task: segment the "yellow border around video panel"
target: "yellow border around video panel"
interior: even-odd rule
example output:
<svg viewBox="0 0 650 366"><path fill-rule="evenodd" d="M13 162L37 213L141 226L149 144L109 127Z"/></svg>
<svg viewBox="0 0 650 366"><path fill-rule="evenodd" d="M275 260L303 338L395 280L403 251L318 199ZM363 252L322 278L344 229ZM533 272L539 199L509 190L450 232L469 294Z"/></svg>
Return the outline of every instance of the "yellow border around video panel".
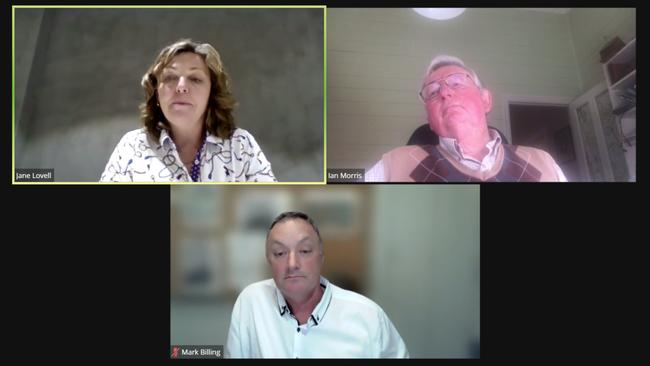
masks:
<svg viewBox="0 0 650 366"><path fill-rule="evenodd" d="M327 180L326 174L327 166L327 124L326 117L327 106L326 102L327 64L327 7L323 5L276 5L242 6L207 5L169 6L165 5L157 6L147 6L127 5L121 6L99 5L78 6L72 5L12 5L12 12L12 185L325 185ZM144 9L148 8L157 9L186 8L247 8L251 9L268 8L282 8L289 9L308 8L323 9L323 180L311 182L16 182L15 163L15 9L26 9L28 8L37 9L70 8L79 9L86 8L103 9L101 8Z"/></svg>

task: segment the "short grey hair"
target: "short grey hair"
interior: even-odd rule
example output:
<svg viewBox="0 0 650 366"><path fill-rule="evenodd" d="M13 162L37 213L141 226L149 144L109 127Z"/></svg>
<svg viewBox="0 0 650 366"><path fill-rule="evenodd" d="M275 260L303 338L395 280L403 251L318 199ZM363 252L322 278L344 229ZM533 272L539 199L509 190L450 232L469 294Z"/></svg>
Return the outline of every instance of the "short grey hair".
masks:
<svg viewBox="0 0 650 366"><path fill-rule="evenodd" d="M438 69L447 66L457 66L461 67L470 73L470 75L477 86L482 90L482 84L478 76L475 71L467 67L461 59L457 57L443 54L438 56L434 57L429 66L425 75L425 79L433 72Z"/></svg>

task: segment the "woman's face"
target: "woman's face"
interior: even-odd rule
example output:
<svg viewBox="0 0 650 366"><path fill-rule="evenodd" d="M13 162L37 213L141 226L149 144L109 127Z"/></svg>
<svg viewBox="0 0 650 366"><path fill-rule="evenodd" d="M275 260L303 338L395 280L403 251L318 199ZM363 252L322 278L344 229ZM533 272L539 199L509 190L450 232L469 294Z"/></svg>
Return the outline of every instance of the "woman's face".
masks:
<svg viewBox="0 0 650 366"><path fill-rule="evenodd" d="M201 56L190 52L185 52L175 56L169 64L162 70L157 90L159 103L163 113L172 126L178 128L186 128L193 125L202 126L211 88L211 84L209 71Z"/></svg>

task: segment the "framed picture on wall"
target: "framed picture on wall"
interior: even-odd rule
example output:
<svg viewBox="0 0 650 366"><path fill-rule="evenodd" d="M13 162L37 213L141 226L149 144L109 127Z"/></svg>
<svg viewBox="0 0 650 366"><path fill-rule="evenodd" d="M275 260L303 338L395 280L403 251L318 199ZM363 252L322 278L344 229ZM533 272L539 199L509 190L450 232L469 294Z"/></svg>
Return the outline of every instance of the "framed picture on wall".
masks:
<svg viewBox="0 0 650 366"><path fill-rule="evenodd" d="M327 190L309 192L302 197L302 206L317 222L322 232L326 232L339 239L358 235L361 228L361 218L362 196L359 191L352 189L339 188Z"/></svg>
<svg viewBox="0 0 650 366"><path fill-rule="evenodd" d="M289 210L292 206L292 198L288 191L283 189L277 189L273 190L269 189L259 190L254 190L249 189L239 191L236 208L236 218L234 224L234 229L242 231L260 231L265 232L275 217L282 212Z"/></svg>

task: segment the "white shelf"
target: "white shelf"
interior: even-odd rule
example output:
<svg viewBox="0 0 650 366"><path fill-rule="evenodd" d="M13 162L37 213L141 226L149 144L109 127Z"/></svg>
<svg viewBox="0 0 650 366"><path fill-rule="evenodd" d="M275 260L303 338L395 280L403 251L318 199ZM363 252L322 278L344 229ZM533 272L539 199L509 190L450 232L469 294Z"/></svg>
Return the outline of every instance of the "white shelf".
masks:
<svg viewBox="0 0 650 366"><path fill-rule="evenodd" d="M636 89L636 38L628 43L605 63L602 65L608 88L613 110L625 110L624 115L630 113L624 108L635 108L630 101L624 100L620 97L630 89ZM627 72L626 74L621 77L621 72ZM613 83L613 78L619 79Z"/></svg>
<svg viewBox="0 0 650 366"><path fill-rule="evenodd" d="M628 74L615 83L609 88L613 89L623 89L623 90L633 86L636 82L636 70L634 70Z"/></svg>

